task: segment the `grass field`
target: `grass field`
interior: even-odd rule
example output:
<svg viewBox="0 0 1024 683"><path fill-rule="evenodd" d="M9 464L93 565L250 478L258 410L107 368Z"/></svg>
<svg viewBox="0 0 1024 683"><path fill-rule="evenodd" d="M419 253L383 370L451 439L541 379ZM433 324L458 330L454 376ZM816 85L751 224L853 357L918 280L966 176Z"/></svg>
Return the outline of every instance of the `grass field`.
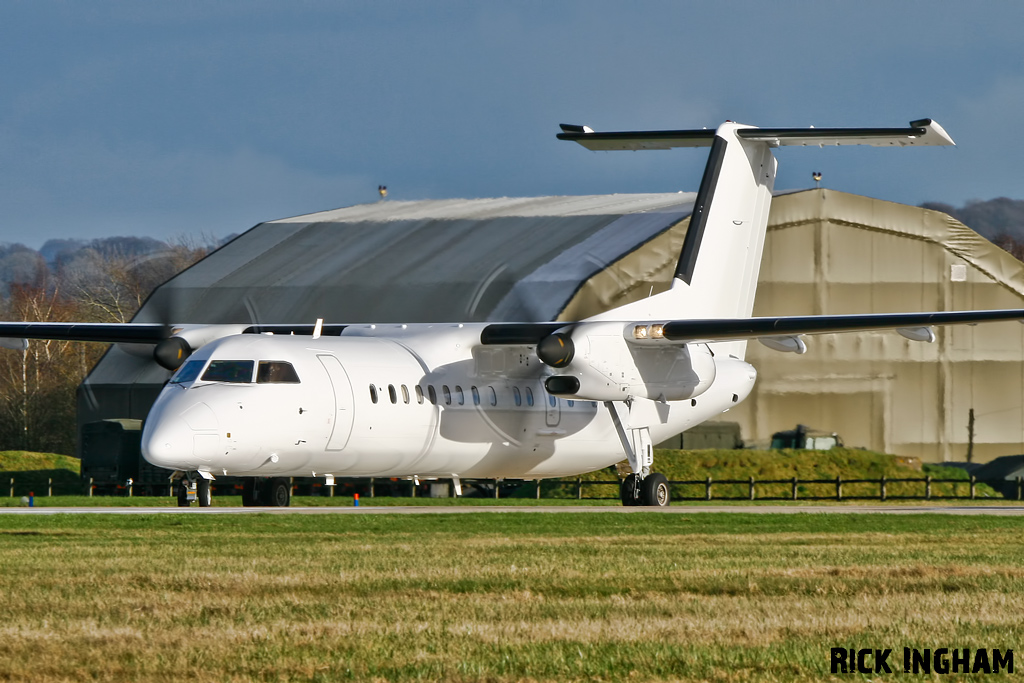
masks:
<svg viewBox="0 0 1024 683"><path fill-rule="evenodd" d="M830 647L1017 648L1024 605L1024 520L996 517L796 515L591 515L270 516L216 517L189 515L0 517L0 680L62 681L66 680L227 681L439 680L472 681L827 680Z"/></svg>

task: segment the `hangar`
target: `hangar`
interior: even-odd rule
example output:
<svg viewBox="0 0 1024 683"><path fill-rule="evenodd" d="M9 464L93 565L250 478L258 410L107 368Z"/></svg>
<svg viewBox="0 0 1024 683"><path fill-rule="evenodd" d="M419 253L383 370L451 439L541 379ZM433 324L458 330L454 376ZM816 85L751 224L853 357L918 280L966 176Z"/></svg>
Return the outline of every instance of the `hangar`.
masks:
<svg viewBox="0 0 1024 683"><path fill-rule="evenodd" d="M134 319L139 322L184 321L199 323L311 323L319 317L328 322L367 323L577 320L667 288L687 229L694 194L661 194L377 202L259 224L157 289ZM761 372L753 395L724 418L740 422L744 439L756 442L799 422L842 434L847 444L935 461L962 459L966 451L968 413L975 409L975 461L1024 451L1024 326L1014 322L937 330L935 344L914 343L892 332L810 337L807 355L783 354L751 342L747 357ZM777 195L772 205L754 314L825 314L1024 307L1024 265L943 213L822 189ZM79 433L102 420L141 421L170 373L129 347L112 347L85 380L78 393Z"/></svg>

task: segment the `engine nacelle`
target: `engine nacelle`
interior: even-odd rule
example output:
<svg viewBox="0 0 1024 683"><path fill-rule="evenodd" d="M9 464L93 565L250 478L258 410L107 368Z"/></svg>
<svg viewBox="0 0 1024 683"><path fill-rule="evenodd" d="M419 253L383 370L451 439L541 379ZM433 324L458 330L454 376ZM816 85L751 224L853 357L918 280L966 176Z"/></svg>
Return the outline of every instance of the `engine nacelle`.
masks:
<svg viewBox="0 0 1024 683"><path fill-rule="evenodd" d="M707 346L691 344L682 345L667 343L654 346L631 344L624 339L622 323L583 323L557 332L550 337L558 337L559 350L567 348L568 354L544 354L570 358L562 365L547 363L560 371L547 379L545 386L550 393L565 397L596 401L619 400L634 397L671 401L693 398L705 392L714 382L717 368L714 358Z"/></svg>

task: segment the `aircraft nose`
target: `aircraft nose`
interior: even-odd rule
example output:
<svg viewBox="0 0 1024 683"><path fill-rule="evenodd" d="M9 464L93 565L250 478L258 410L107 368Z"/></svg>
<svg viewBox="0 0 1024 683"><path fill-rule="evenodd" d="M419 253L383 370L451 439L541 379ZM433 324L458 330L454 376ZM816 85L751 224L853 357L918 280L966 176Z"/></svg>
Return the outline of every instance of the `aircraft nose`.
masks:
<svg viewBox="0 0 1024 683"><path fill-rule="evenodd" d="M169 469L190 469L193 447L193 431L183 419L163 416L155 419L151 416L147 420L143 431L141 447L144 458L153 465Z"/></svg>
<svg viewBox="0 0 1024 683"><path fill-rule="evenodd" d="M178 401L171 401L151 413L146 422L142 437L142 450L144 458L153 465L169 469L190 470L209 463L220 451L220 440L218 420L210 406L202 402L183 405Z"/></svg>

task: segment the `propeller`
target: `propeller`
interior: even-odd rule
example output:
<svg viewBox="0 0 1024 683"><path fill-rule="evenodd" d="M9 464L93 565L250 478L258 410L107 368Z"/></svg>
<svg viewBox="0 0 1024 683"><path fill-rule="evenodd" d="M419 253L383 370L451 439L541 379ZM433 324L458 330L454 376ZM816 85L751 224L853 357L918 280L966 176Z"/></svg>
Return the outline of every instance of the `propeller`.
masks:
<svg viewBox="0 0 1024 683"><path fill-rule="evenodd" d="M163 327L164 338L154 346L152 356L154 361L162 367L172 372L178 369L194 351L186 340L174 335L178 330L173 326L175 310L176 297L172 296L173 286L169 281L155 289L146 303L155 318L155 322L159 323Z"/></svg>

